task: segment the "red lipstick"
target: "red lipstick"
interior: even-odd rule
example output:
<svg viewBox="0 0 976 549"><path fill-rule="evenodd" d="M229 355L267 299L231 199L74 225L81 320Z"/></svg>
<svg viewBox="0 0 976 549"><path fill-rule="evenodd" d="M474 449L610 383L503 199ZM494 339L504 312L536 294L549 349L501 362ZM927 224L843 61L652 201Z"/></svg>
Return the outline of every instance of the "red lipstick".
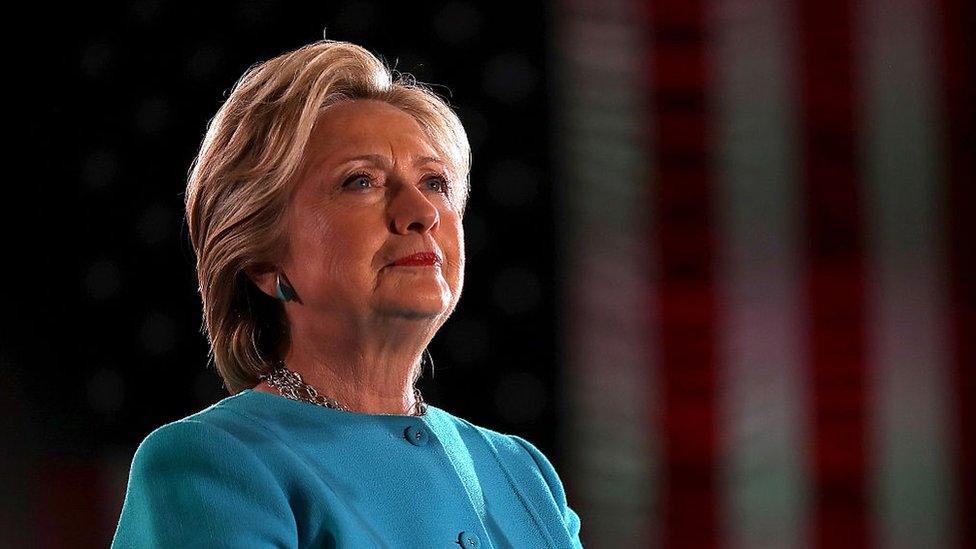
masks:
<svg viewBox="0 0 976 549"><path fill-rule="evenodd" d="M430 252L422 252L401 258L393 264L397 266L428 266L439 265L441 261L437 254Z"/></svg>

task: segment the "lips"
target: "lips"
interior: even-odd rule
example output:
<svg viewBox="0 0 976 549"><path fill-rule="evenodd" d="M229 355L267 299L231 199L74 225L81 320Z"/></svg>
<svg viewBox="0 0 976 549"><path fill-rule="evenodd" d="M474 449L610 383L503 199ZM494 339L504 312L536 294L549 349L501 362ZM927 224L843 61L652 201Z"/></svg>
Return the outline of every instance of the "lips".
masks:
<svg viewBox="0 0 976 549"><path fill-rule="evenodd" d="M435 253L431 252L422 252L403 257L396 261L393 265L398 266L426 266L441 265L441 258Z"/></svg>

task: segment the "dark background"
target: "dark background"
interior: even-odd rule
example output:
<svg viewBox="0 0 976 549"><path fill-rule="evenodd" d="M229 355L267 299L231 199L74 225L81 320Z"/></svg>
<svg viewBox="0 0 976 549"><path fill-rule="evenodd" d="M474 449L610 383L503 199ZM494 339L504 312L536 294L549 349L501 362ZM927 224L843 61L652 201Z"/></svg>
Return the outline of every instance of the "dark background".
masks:
<svg viewBox="0 0 976 549"><path fill-rule="evenodd" d="M465 289L458 308L430 346L437 368L419 381L426 400L479 425L526 437L555 462L587 547L699 546L704 547L973 546L975 340L974 68L971 0L925 0L561 0L547 5L458 1L433 3L325 2L117 3L109 6L24 4L5 11L6 143L3 196L4 287L0 363L0 547L105 547L115 529L134 449L151 430L224 398L219 377L208 364L191 251L182 219L186 175L211 117L247 67L323 37L359 43L442 93L459 112L473 146L472 194L464 222L468 259Z"/></svg>
<svg viewBox="0 0 976 549"><path fill-rule="evenodd" d="M37 31L9 57L19 81L8 119L20 145L9 159L18 176L6 184L7 302L0 352L2 362L5 463L3 546L105 546L117 520L129 461L137 443L154 428L194 412L228 395L208 360L192 253L182 215L187 172L210 120L240 75L251 65L325 36L360 44L434 88L457 109L473 147L472 192L464 222L468 260L464 293L455 313L429 347L436 365L418 383L427 401L483 426L525 436L560 465L553 438L560 405L556 398L556 274L548 131L543 7L527 4L514 12L495 3L281 3L257 1L184 4L145 1L101 6L27 7L10 24Z"/></svg>

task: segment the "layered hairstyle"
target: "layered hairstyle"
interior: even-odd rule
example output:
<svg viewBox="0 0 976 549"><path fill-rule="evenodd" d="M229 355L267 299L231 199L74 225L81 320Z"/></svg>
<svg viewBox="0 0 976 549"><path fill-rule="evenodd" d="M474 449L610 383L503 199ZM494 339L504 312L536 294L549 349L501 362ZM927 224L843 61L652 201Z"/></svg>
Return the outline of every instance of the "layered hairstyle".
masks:
<svg viewBox="0 0 976 549"><path fill-rule="evenodd" d="M201 147L190 168L185 203L189 234L196 257L196 268L203 309L203 329L210 343L210 356L231 395L258 384L262 374L270 372L286 346L289 332L283 304L260 291L245 273L245 269L276 263L286 249L284 218L293 184L300 174L307 143L321 111L341 102L359 99L380 100L398 108L414 118L441 155L448 159L450 177L458 190L451 201L462 216L470 189L471 150L464 128L446 101L408 74L398 73L364 48L347 42L321 40L249 67L209 123ZM421 374L421 362L414 365L414 382Z"/></svg>

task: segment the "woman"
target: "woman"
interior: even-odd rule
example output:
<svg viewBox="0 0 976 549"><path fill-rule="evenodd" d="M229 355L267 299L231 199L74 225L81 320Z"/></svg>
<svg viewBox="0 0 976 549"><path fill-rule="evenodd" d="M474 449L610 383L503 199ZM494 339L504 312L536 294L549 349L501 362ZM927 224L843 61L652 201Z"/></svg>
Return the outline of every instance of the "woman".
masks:
<svg viewBox="0 0 976 549"><path fill-rule="evenodd" d="M394 75L368 51L348 43L321 40L248 69L210 124L189 179L186 206L208 334L215 363L231 396L200 412L153 431L135 453L114 547L580 547L580 523L549 460L529 441L476 426L424 401L415 386L427 344L453 311L462 291L465 259L461 220L469 191L470 150L464 130L452 110L425 87Z"/></svg>

